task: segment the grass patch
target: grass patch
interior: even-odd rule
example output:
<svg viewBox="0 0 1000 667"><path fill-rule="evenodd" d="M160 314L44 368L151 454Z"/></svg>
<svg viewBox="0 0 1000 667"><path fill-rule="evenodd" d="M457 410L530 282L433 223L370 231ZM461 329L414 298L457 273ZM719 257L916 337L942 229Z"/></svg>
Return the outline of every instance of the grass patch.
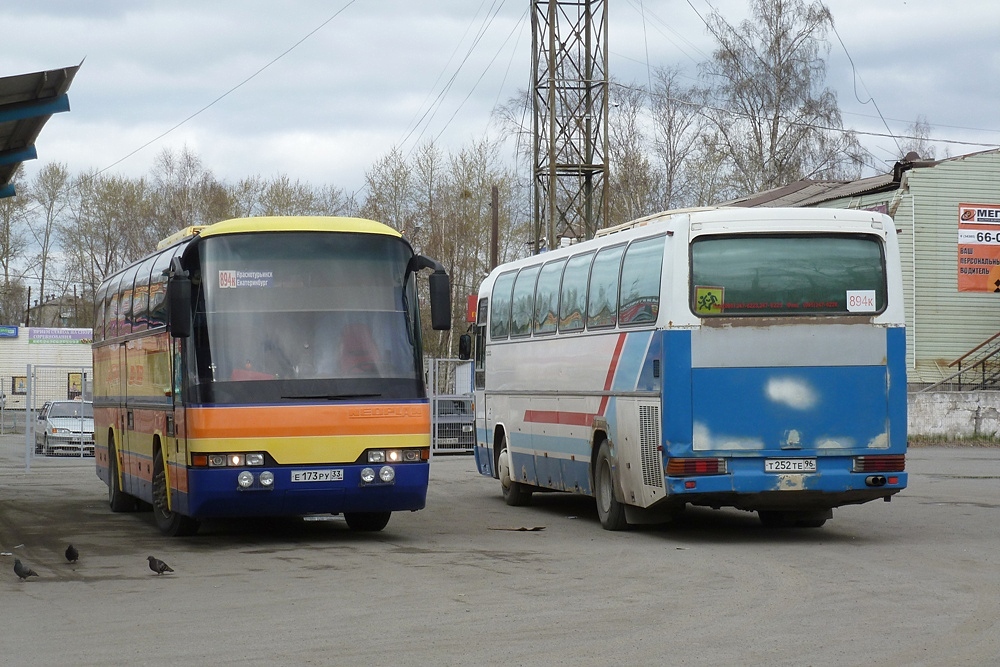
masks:
<svg viewBox="0 0 1000 667"><path fill-rule="evenodd" d="M931 446L958 447L979 447L983 448L994 447L1000 447L1000 439L997 435L956 437L914 435L908 436L908 447L927 447Z"/></svg>

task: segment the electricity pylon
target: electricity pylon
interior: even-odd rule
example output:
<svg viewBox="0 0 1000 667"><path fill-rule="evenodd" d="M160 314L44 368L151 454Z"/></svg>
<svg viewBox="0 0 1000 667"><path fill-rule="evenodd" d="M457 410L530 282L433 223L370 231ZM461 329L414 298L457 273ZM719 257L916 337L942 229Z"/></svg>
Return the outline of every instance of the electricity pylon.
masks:
<svg viewBox="0 0 1000 667"><path fill-rule="evenodd" d="M533 54L532 58L534 226L536 252L557 247L560 239L583 240L592 238L607 218L608 194L608 17L606 0L533 0L532 31Z"/></svg>

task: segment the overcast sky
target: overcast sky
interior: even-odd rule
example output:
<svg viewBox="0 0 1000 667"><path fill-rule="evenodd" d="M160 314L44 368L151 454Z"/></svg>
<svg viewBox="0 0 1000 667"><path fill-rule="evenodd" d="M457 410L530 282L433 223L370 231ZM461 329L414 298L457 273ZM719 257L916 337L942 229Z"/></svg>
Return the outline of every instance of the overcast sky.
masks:
<svg viewBox="0 0 1000 667"><path fill-rule="evenodd" d="M431 138L447 148L459 148L491 131L490 109L528 87L531 50L530 0L250 0L228 1L1 0L0 5L0 77L82 64L69 93L72 111L53 116L36 142L38 159L24 163L30 177L46 162L64 162L74 174L96 168L133 176L148 174L157 152L189 146L218 178L233 182L245 176L283 174L315 184L331 184L350 192L362 187L364 171L396 145L406 150ZM928 118L933 137L962 143L937 143L937 158L1000 146L1000 3L983 0L828 0L843 47L832 33L826 85L837 92L845 125L862 132L903 134L919 115ZM610 74L618 80L646 84L650 67L681 66L693 77L713 47L701 20L715 5L733 25L748 16L744 0L609 0ZM862 144L889 168L898 155L892 138L865 135Z"/></svg>

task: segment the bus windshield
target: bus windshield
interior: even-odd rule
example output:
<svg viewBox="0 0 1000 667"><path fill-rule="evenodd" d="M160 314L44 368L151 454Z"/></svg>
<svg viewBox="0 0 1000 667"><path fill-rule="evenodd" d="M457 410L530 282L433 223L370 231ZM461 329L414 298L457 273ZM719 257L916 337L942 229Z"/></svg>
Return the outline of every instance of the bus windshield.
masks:
<svg viewBox="0 0 1000 667"><path fill-rule="evenodd" d="M691 270L692 310L699 316L730 316L734 315L779 316L802 314L874 314L882 312L886 306L885 262L878 237L854 235L813 235L806 236L749 235L743 236L704 236L693 241L691 248Z"/></svg>
<svg viewBox="0 0 1000 667"><path fill-rule="evenodd" d="M412 277L404 287L405 269L413 251L399 238L367 234L327 234L306 232L209 236L200 243L201 286L195 310L194 354L198 357L193 380L202 390L202 399L210 402L271 401L350 397L421 397L414 286Z"/></svg>

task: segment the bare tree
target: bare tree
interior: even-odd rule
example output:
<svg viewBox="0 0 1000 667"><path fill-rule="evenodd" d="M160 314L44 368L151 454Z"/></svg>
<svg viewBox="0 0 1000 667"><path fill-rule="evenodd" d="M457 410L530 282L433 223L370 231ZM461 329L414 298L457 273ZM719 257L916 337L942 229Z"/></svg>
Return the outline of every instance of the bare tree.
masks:
<svg viewBox="0 0 1000 667"><path fill-rule="evenodd" d="M362 216L387 224L400 231L412 229L415 221L415 212L413 208L412 176L404 157L398 147L394 147L389 154L378 160L365 175L368 195L360 210Z"/></svg>
<svg viewBox="0 0 1000 667"><path fill-rule="evenodd" d="M608 226L619 224L660 210L663 176L650 160L651 146L645 129L649 127L646 103L646 91L639 87L614 83L612 87L613 105L609 113L609 150L608 155L610 192Z"/></svg>
<svg viewBox="0 0 1000 667"><path fill-rule="evenodd" d="M833 20L828 8L819 0L749 0L751 17L733 28L717 10L710 14L706 24L718 44L710 61L703 65L708 105L705 110L715 142L726 155L729 174L744 194L776 187L804 177L839 177L860 172L861 158L855 136L841 132L841 117L835 94L824 86L826 67L824 57L830 47L825 38Z"/></svg>
<svg viewBox="0 0 1000 667"><path fill-rule="evenodd" d="M697 194L704 174L694 174L695 167L694 162L699 156L703 161L708 157L699 153L704 146L701 139L705 122L700 90L694 85L684 85L681 80L684 73L677 67L662 67L655 70L652 90L650 95L654 130L654 150L661 163L659 170L662 175L662 208L669 209L701 204Z"/></svg>
<svg viewBox="0 0 1000 667"><path fill-rule="evenodd" d="M915 153L923 160L934 160L936 152L934 145L930 142L931 127L925 115L918 115L914 123L907 127L905 134L912 138L903 140L900 146L901 154L898 159L902 159L911 153Z"/></svg>
<svg viewBox="0 0 1000 667"><path fill-rule="evenodd" d="M29 189L29 198L38 205L38 215L30 217L29 229L37 249L37 256L32 264L39 280L39 299L44 300L46 292L46 281L49 275L56 244L56 228L68 211L70 200L70 176L66 164L51 163L46 165L38 172Z"/></svg>
<svg viewBox="0 0 1000 667"><path fill-rule="evenodd" d="M28 246L27 229L27 219L30 200L22 195L0 198L0 267L3 273L2 285L0 285L0 323L21 323L26 305L26 288L22 279L24 263ZM11 180L16 192L24 188L23 167L19 166L15 171Z"/></svg>

